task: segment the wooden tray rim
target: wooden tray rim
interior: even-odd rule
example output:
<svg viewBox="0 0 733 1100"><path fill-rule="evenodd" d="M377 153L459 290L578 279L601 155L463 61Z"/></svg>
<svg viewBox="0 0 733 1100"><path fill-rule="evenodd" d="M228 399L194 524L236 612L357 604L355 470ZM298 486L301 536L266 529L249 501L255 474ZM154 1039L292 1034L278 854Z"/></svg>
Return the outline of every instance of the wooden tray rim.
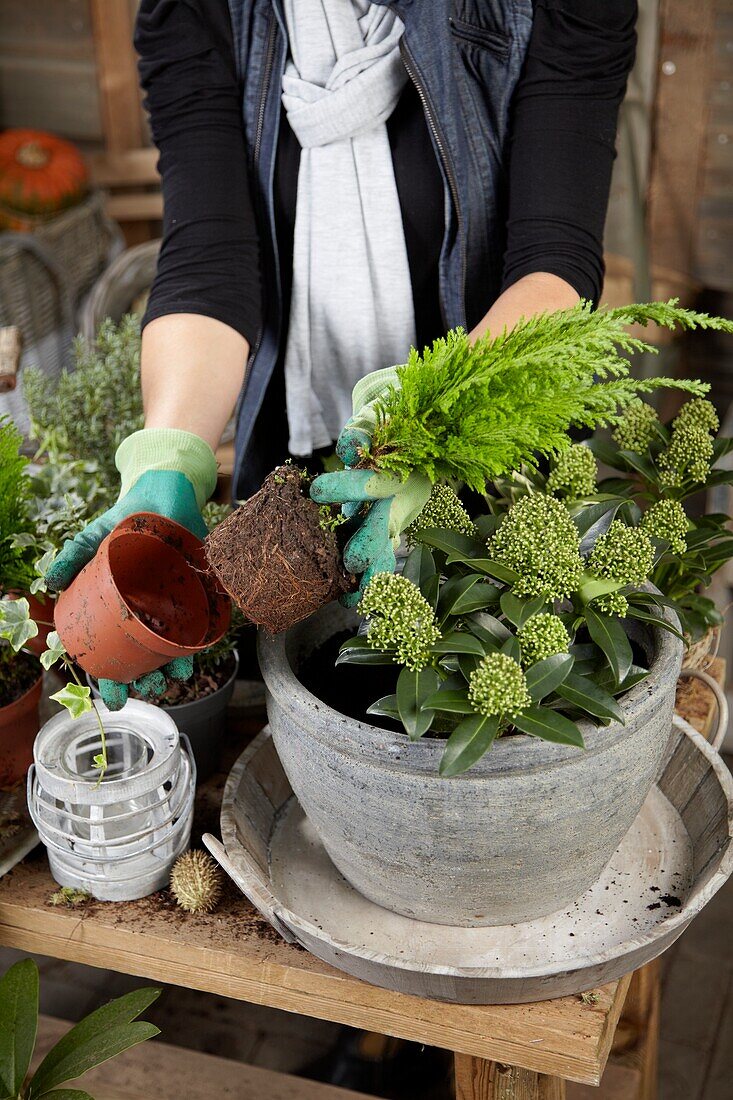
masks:
<svg viewBox="0 0 733 1100"><path fill-rule="evenodd" d="M718 891L733 871L733 777L717 752L689 723L675 714L673 721L706 759L716 776L728 804L728 844L720 855L718 865L705 884L692 889L681 908L664 916L649 933L606 952L586 955L537 967L517 968L452 966L436 964L429 967L339 940L285 906L272 891L269 880L264 879L257 863L238 840L232 807L242 777L252 759L271 736L268 724L246 748L232 767L223 791L220 824L224 849L231 872L237 872L235 861L242 863L249 876L248 882L239 874L233 875L238 886L261 913L286 940L299 942L298 931L336 950L395 970L470 979L517 980L550 977L601 966L636 952L661 939L675 938ZM217 842L206 835L204 841L216 855Z"/></svg>

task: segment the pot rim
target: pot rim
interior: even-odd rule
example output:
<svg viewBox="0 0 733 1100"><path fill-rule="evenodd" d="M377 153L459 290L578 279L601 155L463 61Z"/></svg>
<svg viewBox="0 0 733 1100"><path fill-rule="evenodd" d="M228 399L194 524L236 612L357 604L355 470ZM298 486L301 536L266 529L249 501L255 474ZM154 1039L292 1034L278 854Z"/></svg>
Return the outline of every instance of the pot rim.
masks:
<svg viewBox="0 0 733 1100"><path fill-rule="evenodd" d="M26 701L29 701L29 696L36 692L40 693L43 682L43 669L41 668L38 677L28 689L23 694L13 701L0 707L0 724L4 724L3 719L9 717L9 712L18 707ZM28 655L34 656L32 653Z"/></svg>
<svg viewBox="0 0 733 1100"><path fill-rule="evenodd" d="M305 687L294 671L288 649L295 634L333 605L327 605L309 619L276 636L258 629L258 653L261 670L269 693L283 709L289 710L301 720L304 711L313 718L310 734L317 737L319 721L328 718L330 747L354 756L360 749L379 753L378 766L398 771L413 767L425 777L445 782L466 782L506 775L508 771L520 769L525 773L569 764L609 749L626 735L629 727L613 721L607 726L596 726L589 720L578 721L585 744L584 749L549 742L520 733L497 739L492 746L469 770L448 780L439 775L438 764L446 743L446 738L424 738L411 742L407 735L343 715ZM677 666L672 682L676 682L682 658L682 642L669 632L657 627L652 632L654 655L647 678L629 690L620 700L624 713L635 716L636 724L644 720L644 710L657 706L658 689L665 673ZM660 616L673 625L678 625L676 615L666 606ZM373 763L361 753L361 762L366 768ZM385 760L385 752L394 754L392 760ZM657 591L653 586L647 585L648 590Z"/></svg>

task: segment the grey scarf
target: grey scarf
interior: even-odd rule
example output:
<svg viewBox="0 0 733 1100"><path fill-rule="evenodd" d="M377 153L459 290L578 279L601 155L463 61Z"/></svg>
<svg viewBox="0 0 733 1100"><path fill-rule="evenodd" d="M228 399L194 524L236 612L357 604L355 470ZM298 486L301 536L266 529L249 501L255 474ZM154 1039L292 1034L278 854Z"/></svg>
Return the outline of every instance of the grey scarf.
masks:
<svg viewBox="0 0 733 1100"><path fill-rule="evenodd" d="M291 454L304 455L333 442L350 413L352 385L370 371L404 361L415 336L412 291L400 209L386 124L407 78L399 53L402 24L389 9L360 0L285 0L285 13L291 52L283 78L283 102L290 124L302 148L298 182L293 257L293 285L285 365L286 394Z"/></svg>

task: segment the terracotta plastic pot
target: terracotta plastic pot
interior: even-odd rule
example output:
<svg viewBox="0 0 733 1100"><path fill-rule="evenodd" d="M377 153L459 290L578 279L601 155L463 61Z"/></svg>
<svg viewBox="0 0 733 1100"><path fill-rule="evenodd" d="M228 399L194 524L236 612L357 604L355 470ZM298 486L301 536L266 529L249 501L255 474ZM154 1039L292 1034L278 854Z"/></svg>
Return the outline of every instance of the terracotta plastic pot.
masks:
<svg viewBox="0 0 733 1100"><path fill-rule="evenodd" d="M33 744L39 728L39 716L38 711L42 688L42 677L40 674L38 680L21 696L12 703L0 708L0 788L12 786L23 779L33 759Z"/></svg>
<svg viewBox="0 0 733 1100"><path fill-rule="evenodd" d="M68 653L90 676L129 682L177 657L192 656L220 639L230 624L231 604L207 566L201 541L186 529L170 519L151 513L137 513L123 520L101 544L97 554L56 602L55 627Z"/></svg>

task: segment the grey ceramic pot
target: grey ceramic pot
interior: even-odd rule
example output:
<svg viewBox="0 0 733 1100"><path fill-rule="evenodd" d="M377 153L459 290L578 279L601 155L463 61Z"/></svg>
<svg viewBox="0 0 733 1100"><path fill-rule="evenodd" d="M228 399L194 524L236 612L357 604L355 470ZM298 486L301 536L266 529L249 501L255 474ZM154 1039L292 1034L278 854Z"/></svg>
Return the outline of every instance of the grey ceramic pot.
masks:
<svg viewBox="0 0 733 1100"><path fill-rule="evenodd" d="M637 635L652 661L650 676L621 700L627 723L598 728L587 722L582 725L586 750L557 745L522 735L503 738L469 771L450 780L439 777L438 766L445 742L427 738L411 744L406 736L354 720L330 708L301 684L297 672L305 658L334 634L356 626L356 616L333 603L282 636L259 635L260 664L268 692L268 716L275 745L293 790L339 871L365 896L389 910L434 923L465 926L502 925L530 920L569 906L597 879L639 811L657 775L671 731L675 685L681 662L682 644L666 630Z"/></svg>
<svg viewBox="0 0 733 1100"><path fill-rule="evenodd" d="M239 663L238 652L233 651L235 662L231 676L216 692L188 703L161 707L173 720L179 730L188 736L195 758L198 784L204 781L219 767L222 742L226 727L226 714L234 689ZM99 697L97 683L87 675L87 680L95 697Z"/></svg>

